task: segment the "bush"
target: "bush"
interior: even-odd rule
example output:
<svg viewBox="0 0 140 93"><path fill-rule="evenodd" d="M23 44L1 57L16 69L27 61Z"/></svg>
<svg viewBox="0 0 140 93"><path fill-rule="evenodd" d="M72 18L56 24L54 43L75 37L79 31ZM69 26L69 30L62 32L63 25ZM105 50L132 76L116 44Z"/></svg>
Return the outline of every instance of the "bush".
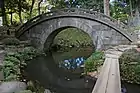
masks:
<svg viewBox="0 0 140 93"><path fill-rule="evenodd" d="M120 69L121 79L127 82L131 83L135 83L140 84L140 52L139 52L135 49L131 49L127 50L123 53L119 59L120 65Z"/></svg>
<svg viewBox="0 0 140 93"><path fill-rule="evenodd" d="M84 69L85 73L90 72L97 71L97 68L101 66L103 64L104 60L104 53L100 51L96 51L86 60L85 64L85 68Z"/></svg>
<svg viewBox="0 0 140 93"><path fill-rule="evenodd" d="M31 84L27 84L28 86L28 90L22 91L19 93L43 93L44 89L40 84L36 83L36 81L34 81L26 80L24 73L24 67L25 69L28 63L25 63L29 60L33 59L35 57L42 55L44 55L44 53L40 51L38 51L32 47L27 47L23 49L23 51L12 53L8 53L5 57L4 61L4 65L2 69L4 73L4 81L12 81L14 80L28 82L33 82L33 83L32 87Z"/></svg>
<svg viewBox="0 0 140 93"><path fill-rule="evenodd" d="M20 43L20 41L18 39L14 38L6 38L2 40L3 44L8 45L19 45Z"/></svg>
<svg viewBox="0 0 140 93"><path fill-rule="evenodd" d="M24 78L23 75L22 70L24 70L24 69L28 63L25 62L28 60L30 60L37 56L42 55L40 54L44 54L42 52L38 51L35 49L31 47L26 47L28 48L24 48L23 51L19 52L12 53L8 53L5 57L4 62L4 66L2 70L4 71L4 75L5 81L17 80L21 81L22 80L23 82Z"/></svg>

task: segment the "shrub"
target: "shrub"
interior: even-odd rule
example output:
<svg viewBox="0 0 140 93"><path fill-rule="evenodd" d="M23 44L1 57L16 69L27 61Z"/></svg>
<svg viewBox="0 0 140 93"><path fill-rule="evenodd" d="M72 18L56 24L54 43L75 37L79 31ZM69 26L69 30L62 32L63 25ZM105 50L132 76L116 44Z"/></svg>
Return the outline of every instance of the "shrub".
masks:
<svg viewBox="0 0 140 93"><path fill-rule="evenodd" d="M101 66L103 64L104 60L104 53L100 51L96 51L86 60L85 64L85 68L84 69L85 73L90 72L97 71L97 68Z"/></svg>
<svg viewBox="0 0 140 93"><path fill-rule="evenodd" d="M2 40L3 44L8 45L19 45L20 43L20 41L18 39L14 38L6 38Z"/></svg>
<svg viewBox="0 0 140 93"><path fill-rule="evenodd" d="M27 47L23 49L23 51L12 53L8 53L5 57L4 61L4 65L2 69L4 72L4 81L10 81L14 80L21 81L26 81L31 82L30 80L26 80L26 78L24 76L24 69L28 63L26 63L28 59L29 60L30 60L34 58L35 57L42 55L44 55L44 53L35 49L32 47ZM30 84L26 84L28 85L28 90L22 91L19 93L42 93L44 92L44 88L39 84L36 83L36 81L32 81L33 83L32 87ZM32 92L33 91L35 92Z"/></svg>
<svg viewBox="0 0 140 93"><path fill-rule="evenodd" d="M135 49L131 49L127 50L123 53L119 59L120 65L120 69L121 79L127 82L131 83L135 83L140 84L140 52L139 52Z"/></svg>
<svg viewBox="0 0 140 93"><path fill-rule="evenodd" d="M5 57L4 62L4 66L3 68L5 81L17 80L21 80L20 81L24 79L23 77L22 70L24 70L24 69L28 63L25 62L28 60L30 60L37 56L38 56L44 53L41 53L43 52L38 51L32 47L26 47L28 48L24 48L23 51L19 52L12 53L8 53Z"/></svg>

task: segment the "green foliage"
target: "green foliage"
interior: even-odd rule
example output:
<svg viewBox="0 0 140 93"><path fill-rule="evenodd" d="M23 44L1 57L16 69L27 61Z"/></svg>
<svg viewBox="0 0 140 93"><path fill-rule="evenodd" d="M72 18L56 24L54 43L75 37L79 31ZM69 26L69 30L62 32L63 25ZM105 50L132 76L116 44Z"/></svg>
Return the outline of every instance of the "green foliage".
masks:
<svg viewBox="0 0 140 93"><path fill-rule="evenodd" d="M22 16L19 15L25 12L25 14L28 10L29 12L30 7L29 2L28 4L27 0L4 0L5 4L5 10L7 11L5 11L7 18L8 25L9 24L11 20L11 24L12 26L12 21L14 21L19 22L21 17L22 20ZM15 19L16 14L17 15L19 16L18 19Z"/></svg>
<svg viewBox="0 0 140 93"><path fill-rule="evenodd" d="M25 69L28 63L26 62L30 62L27 60L30 60L34 58L35 57L40 56L45 54L43 53L42 52L37 50L32 47L27 47L23 49L22 51L13 53L8 53L5 58L4 61L4 65L2 69L4 73L4 81L13 81L11 80L25 81L27 82L28 81L27 86L28 86L28 90L21 91L20 93L42 93L44 92L44 88L38 83L36 81L25 80L27 79L24 76L24 67ZM31 81L32 83L32 84L30 83Z"/></svg>
<svg viewBox="0 0 140 93"><path fill-rule="evenodd" d="M18 39L14 38L7 38L3 40L2 39L3 44L8 45L19 45L20 43L20 41Z"/></svg>
<svg viewBox="0 0 140 93"><path fill-rule="evenodd" d="M113 1L111 7L110 5L111 16L116 19L120 19L119 20L124 22L128 19L129 15L130 10L129 12L129 6L122 7L120 4L121 3L117 1Z"/></svg>
<svg viewBox="0 0 140 93"><path fill-rule="evenodd" d="M65 1L63 0L49 0L50 4L54 5L53 6L53 8L57 9L61 8L65 8L66 6Z"/></svg>
<svg viewBox="0 0 140 93"><path fill-rule="evenodd" d="M136 31L139 31L140 30L140 26L135 26L137 27L132 27L127 30L132 32Z"/></svg>
<svg viewBox="0 0 140 93"><path fill-rule="evenodd" d="M77 4L82 8L87 9L92 9L96 11L98 10L99 12L99 9L102 13L103 11L103 0L77 0Z"/></svg>
<svg viewBox="0 0 140 93"><path fill-rule="evenodd" d="M33 59L33 58L42 54L40 51L38 51L35 49L31 47L26 47L28 48L24 48L24 50L20 52L12 53L8 53L5 58L4 61L4 66L3 68L5 81L18 80L24 80L24 74L21 72L24 72L24 69L28 63L25 62L32 59Z"/></svg>
<svg viewBox="0 0 140 93"><path fill-rule="evenodd" d="M85 73L90 72L97 71L97 68L101 66L103 64L104 60L104 53L100 51L96 51L86 60L85 64L85 68L83 69L85 69Z"/></svg>
<svg viewBox="0 0 140 93"><path fill-rule="evenodd" d="M140 84L140 52L139 52L135 49L129 49L131 50L126 50L121 56L119 59L120 65L121 79L128 82L133 83L135 83Z"/></svg>
<svg viewBox="0 0 140 93"><path fill-rule="evenodd" d="M64 49L68 47L76 47L83 46L81 47L88 46L93 46L92 43L93 43L92 40L88 34L84 32L77 28L68 28L66 29L61 31L55 38L52 46L55 47L53 46L57 46L61 48L61 49L59 50Z"/></svg>
<svg viewBox="0 0 140 93"><path fill-rule="evenodd" d="M27 89L33 91L33 93L44 93L45 90L44 87L42 87L38 81L29 81L27 84L28 88L27 86Z"/></svg>
<svg viewBox="0 0 140 93"><path fill-rule="evenodd" d="M73 7L78 8L78 7L86 9L91 9L97 11L99 11L103 13L104 8L103 5L103 0L75 0L73 3L73 0L68 0L67 4L65 1L66 0L45 0L46 2L42 2L44 0L4 0L5 1L5 5L6 11L5 10L7 17L7 22L12 24L12 21L16 22L14 23L19 23L20 19L23 19L21 20L26 21L33 17L38 15L39 8L40 7L41 11L40 9L41 12L45 12L49 10L54 8L56 9L69 7ZM118 6L118 1L113 1L113 2L112 6L110 3L111 16L117 19L121 19L119 20L124 21L128 18L128 15L130 15L130 0L126 0L124 1L128 4L127 5L126 7L122 7ZM132 9L131 12L135 10L137 6L139 6L140 1L138 0L131 0ZM40 6L38 7L39 2L41 2ZM32 2L34 1L34 3L32 6ZM21 17L20 15L21 13Z"/></svg>
<svg viewBox="0 0 140 93"><path fill-rule="evenodd" d="M55 8L59 9L57 8L67 8L65 7L69 8L67 7L74 8L72 7L76 8L79 7L85 9L90 9L103 11L103 1L101 0L75 0L73 3L73 0L69 0L68 2L65 2L65 0L49 0L50 4L54 5L53 6L53 8L57 9Z"/></svg>

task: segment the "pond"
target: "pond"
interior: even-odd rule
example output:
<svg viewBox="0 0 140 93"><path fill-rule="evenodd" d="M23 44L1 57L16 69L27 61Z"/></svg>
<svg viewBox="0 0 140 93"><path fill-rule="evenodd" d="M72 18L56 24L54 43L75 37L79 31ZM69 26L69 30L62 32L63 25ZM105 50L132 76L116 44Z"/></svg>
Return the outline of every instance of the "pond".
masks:
<svg viewBox="0 0 140 93"><path fill-rule="evenodd" d="M122 87L124 90L125 91L121 93L140 93L140 85L137 84L127 83L123 81L122 82Z"/></svg>
<svg viewBox="0 0 140 93"><path fill-rule="evenodd" d="M52 55L56 64L61 68L63 68L65 71L73 73L81 73L83 72L83 68L82 70L85 60L92 54L93 50L91 47L85 47L83 48L74 48L69 51L65 52L52 52Z"/></svg>
<svg viewBox="0 0 140 93"><path fill-rule="evenodd" d="M36 80L40 82L44 87L49 89L54 92L59 93L91 93L92 90L94 85L96 82L96 78L90 77L91 76L82 75L83 71L83 66L85 61L92 53L93 49L91 47L88 47L84 48L74 48L69 51L65 52L51 52L47 53L47 56L40 56L30 61L26 69L27 74L30 79Z"/></svg>

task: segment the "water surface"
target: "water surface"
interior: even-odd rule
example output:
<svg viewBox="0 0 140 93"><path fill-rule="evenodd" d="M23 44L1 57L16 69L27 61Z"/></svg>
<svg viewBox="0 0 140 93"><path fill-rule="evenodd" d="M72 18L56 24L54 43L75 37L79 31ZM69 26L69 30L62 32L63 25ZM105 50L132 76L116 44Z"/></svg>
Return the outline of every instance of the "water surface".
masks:
<svg viewBox="0 0 140 93"><path fill-rule="evenodd" d="M76 69L70 70L72 69L66 69L59 66L61 64L59 63L65 62L65 60L81 58L82 58L82 56L85 61L87 57L89 57L92 52L92 49L88 48L80 49L81 48L77 49L72 49L71 51L65 52L51 52L47 53L47 56L41 56L37 57L30 61L27 67L26 71L28 75L29 78L35 80L39 81L44 87L50 89L51 91L55 91L57 93L91 93L91 92L96 81L96 79L89 76L82 76L81 73L83 72L83 68L79 67L81 66L74 68Z"/></svg>

